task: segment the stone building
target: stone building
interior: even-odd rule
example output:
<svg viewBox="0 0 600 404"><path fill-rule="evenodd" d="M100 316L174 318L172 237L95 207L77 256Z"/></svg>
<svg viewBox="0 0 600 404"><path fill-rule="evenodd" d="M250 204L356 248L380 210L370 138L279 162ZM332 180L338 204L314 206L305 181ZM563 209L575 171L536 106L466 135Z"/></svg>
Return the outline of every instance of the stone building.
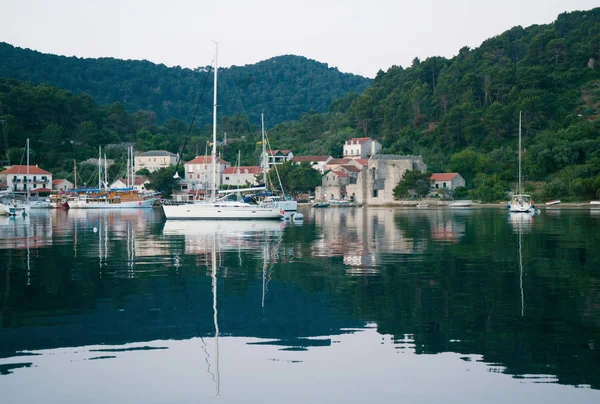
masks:
<svg viewBox="0 0 600 404"><path fill-rule="evenodd" d="M451 193L458 187L465 187L465 181L463 177L458 173L433 173L431 177L432 185L431 195L438 195L446 193Z"/></svg>
<svg viewBox="0 0 600 404"><path fill-rule="evenodd" d="M348 198L358 203L369 205L377 205L388 204L394 202L393 191L394 187L400 182L405 171L410 170L417 170L421 172L426 172L427 168L421 156L411 156L385 155L377 154L370 157L367 167L363 168L357 177L356 183L347 185L346 190Z"/></svg>

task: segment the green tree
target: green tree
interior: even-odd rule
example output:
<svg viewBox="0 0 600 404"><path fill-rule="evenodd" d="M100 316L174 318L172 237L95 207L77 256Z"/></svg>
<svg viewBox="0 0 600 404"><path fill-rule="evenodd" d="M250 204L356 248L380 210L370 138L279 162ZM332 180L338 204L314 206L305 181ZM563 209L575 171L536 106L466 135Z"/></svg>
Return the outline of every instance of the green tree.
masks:
<svg viewBox="0 0 600 404"><path fill-rule="evenodd" d="M393 192L395 200L408 198L412 194L413 194L420 198L424 197L428 194L431 188L431 172L427 172L423 173L419 171L411 170L404 171L404 173L401 181L394 187Z"/></svg>

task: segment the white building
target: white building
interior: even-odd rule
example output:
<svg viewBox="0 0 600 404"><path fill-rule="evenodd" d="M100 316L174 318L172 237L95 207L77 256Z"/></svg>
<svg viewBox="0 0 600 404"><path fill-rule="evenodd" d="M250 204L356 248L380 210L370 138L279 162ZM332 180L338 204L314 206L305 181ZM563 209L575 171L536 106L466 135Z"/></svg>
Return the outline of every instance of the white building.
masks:
<svg viewBox="0 0 600 404"><path fill-rule="evenodd" d="M379 142L368 137L361 138L353 138L346 141L343 147L343 154L344 158L355 159L361 159L368 158L375 154L379 153L382 147Z"/></svg>
<svg viewBox="0 0 600 404"><path fill-rule="evenodd" d="M50 192L52 185L52 174L36 166L16 165L0 172L0 183L7 184L7 190L14 192L25 192L29 191L30 193L45 192Z"/></svg>
<svg viewBox="0 0 600 404"><path fill-rule="evenodd" d="M151 173L159 170L159 169L168 167L171 165L176 165L178 157L178 155L164 150L156 150L150 151L135 156L135 170L147 169Z"/></svg>
<svg viewBox="0 0 600 404"><path fill-rule="evenodd" d="M133 189L140 193L149 191L146 185L150 182L147 177L143 176L135 176L134 180ZM110 188L115 189L123 189L128 188L127 179L121 178L110 184Z"/></svg>
<svg viewBox="0 0 600 404"><path fill-rule="evenodd" d="M269 168L270 168L275 164L282 164L293 159L294 155L291 150L270 150L266 152Z"/></svg>
<svg viewBox="0 0 600 404"><path fill-rule="evenodd" d="M223 175L223 185L238 186L242 187L258 185L256 180L256 176L262 175L262 168L258 166L241 166L237 167L229 167L224 170ZM262 184L262 178L261 181Z"/></svg>
<svg viewBox="0 0 600 404"><path fill-rule="evenodd" d="M74 189L74 184L70 181L66 179L56 179L52 181L52 190L59 191L65 191Z"/></svg>
<svg viewBox="0 0 600 404"><path fill-rule="evenodd" d="M188 162L184 163L185 177L181 183L182 190L205 190L211 188L213 171L212 173L212 156L199 156ZM216 170L216 176L215 181L217 188L223 183L222 179L222 175L227 168L231 166L229 162L217 159Z"/></svg>
<svg viewBox="0 0 600 404"><path fill-rule="evenodd" d="M330 156L294 156L292 160L295 164L299 165L303 162L308 162L312 168L318 170L322 175L326 170L327 164L333 158Z"/></svg>
<svg viewBox="0 0 600 404"><path fill-rule="evenodd" d="M448 190L446 191L451 192L458 187L465 187L465 181L463 177L458 173L433 173L431 177L432 185L432 194L439 194L439 190Z"/></svg>

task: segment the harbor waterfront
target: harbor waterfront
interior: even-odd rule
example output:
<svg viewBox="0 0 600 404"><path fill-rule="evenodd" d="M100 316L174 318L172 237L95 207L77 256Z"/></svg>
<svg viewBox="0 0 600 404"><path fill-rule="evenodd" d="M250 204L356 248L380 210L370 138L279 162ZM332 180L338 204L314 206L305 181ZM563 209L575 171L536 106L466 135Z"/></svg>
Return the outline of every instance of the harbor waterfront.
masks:
<svg viewBox="0 0 600 404"><path fill-rule="evenodd" d="M430 403L598 403L600 397L600 209L544 209L539 215L507 212L506 208L467 209L399 207L320 209L301 205L304 221L166 221L161 209L105 210L37 210L24 217L0 217L0 386L3 402L170 403L206 402L319 403L409 402Z"/></svg>

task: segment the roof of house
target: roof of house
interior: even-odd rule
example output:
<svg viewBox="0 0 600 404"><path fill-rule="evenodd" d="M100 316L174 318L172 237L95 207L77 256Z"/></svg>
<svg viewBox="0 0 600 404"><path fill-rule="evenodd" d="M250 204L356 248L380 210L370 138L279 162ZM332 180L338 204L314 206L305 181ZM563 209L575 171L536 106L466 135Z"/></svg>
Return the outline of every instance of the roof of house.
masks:
<svg viewBox="0 0 600 404"><path fill-rule="evenodd" d="M0 189L4 189L8 188L8 185L4 184L5 183L0 183Z"/></svg>
<svg viewBox="0 0 600 404"><path fill-rule="evenodd" d="M55 179L52 181L52 185L57 185L63 183L61 182L69 181L66 179Z"/></svg>
<svg viewBox="0 0 600 404"><path fill-rule="evenodd" d="M192 160L185 163L186 165L189 164L211 164L212 162L212 156L197 156ZM217 163L230 165L230 163L222 159L220 161L217 157Z"/></svg>
<svg viewBox="0 0 600 404"><path fill-rule="evenodd" d="M354 159L358 162L364 167L367 167L368 165L369 159Z"/></svg>
<svg viewBox="0 0 600 404"><path fill-rule="evenodd" d="M361 171L362 170L353 165L341 165L341 167L345 170L349 172L356 173Z"/></svg>
<svg viewBox="0 0 600 404"><path fill-rule="evenodd" d="M345 173L340 171L331 171L339 177L348 177L348 174Z"/></svg>
<svg viewBox="0 0 600 404"><path fill-rule="evenodd" d="M8 169L1 172L0 171L0 175L10 174L25 175L40 175L38 174L47 175L51 175L51 173L40 168L36 166L29 166L29 170L27 165L14 165Z"/></svg>
<svg viewBox="0 0 600 404"><path fill-rule="evenodd" d="M148 178L144 176L136 176L134 179L134 186L138 186L146 184L148 182L149 182ZM123 184L127 184L127 179L125 178L120 178L119 180L115 181L115 182L119 181L123 183Z"/></svg>
<svg viewBox="0 0 600 404"><path fill-rule="evenodd" d="M239 174L258 174L262 173L262 171L261 167L257 166L241 166L239 167L229 167L224 170L224 174L238 174L238 170L239 170Z"/></svg>
<svg viewBox="0 0 600 404"><path fill-rule="evenodd" d="M346 141L346 144L352 144L354 143L363 144L369 140L371 140L371 138L369 137L363 137L361 138L353 138Z"/></svg>
<svg viewBox="0 0 600 404"><path fill-rule="evenodd" d="M399 155L392 155L376 154L371 157L371 159L376 160L422 160L421 156Z"/></svg>
<svg viewBox="0 0 600 404"><path fill-rule="evenodd" d="M333 159L331 160L326 164L331 165L340 165L347 164L350 160L351 159L343 158L341 159Z"/></svg>
<svg viewBox="0 0 600 404"><path fill-rule="evenodd" d="M31 193L49 193L54 191L48 188L38 188L36 189L31 190Z"/></svg>
<svg viewBox="0 0 600 404"><path fill-rule="evenodd" d="M291 153L293 151L289 150L268 150L267 153L272 155L274 156L278 154L287 155Z"/></svg>
<svg viewBox="0 0 600 404"><path fill-rule="evenodd" d="M459 173L433 173L430 178L434 181L450 181L455 178L458 174Z"/></svg>
<svg viewBox="0 0 600 404"><path fill-rule="evenodd" d="M136 157L147 157L160 156L164 156L177 157L177 155L168 151L164 150L151 150L153 151L148 151L137 155Z"/></svg>
<svg viewBox="0 0 600 404"><path fill-rule="evenodd" d="M319 162L326 161L332 157L330 156L294 156L292 160L292 161L297 162L302 162L306 161L311 162Z"/></svg>

